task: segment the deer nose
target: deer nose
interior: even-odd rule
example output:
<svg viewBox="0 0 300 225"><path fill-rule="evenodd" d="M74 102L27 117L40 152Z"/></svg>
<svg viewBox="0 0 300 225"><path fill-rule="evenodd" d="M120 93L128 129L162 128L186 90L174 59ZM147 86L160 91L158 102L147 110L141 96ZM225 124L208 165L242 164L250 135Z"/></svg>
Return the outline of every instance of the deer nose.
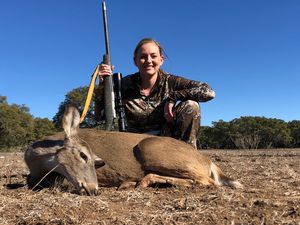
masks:
<svg viewBox="0 0 300 225"><path fill-rule="evenodd" d="M93 196L97 196L99 194L99 190L97 189L96 188L92 194Z"/></svg>
<svg viewBox="0 0 300 225"><path fill-rule="evenodd" d="M79 192L80 195L84 195L85 194L89 196L94 196L98 195L98 186L97 184L89 183L85 183L84 185L83 183Z"/></svg>

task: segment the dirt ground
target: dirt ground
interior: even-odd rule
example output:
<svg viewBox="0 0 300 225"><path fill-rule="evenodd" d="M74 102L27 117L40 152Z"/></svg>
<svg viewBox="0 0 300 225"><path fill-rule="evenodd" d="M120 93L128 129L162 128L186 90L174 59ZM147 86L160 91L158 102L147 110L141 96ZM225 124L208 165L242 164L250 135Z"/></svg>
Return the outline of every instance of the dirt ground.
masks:
<svg viewBox="0 0 300 225"><path fill-rule="evenodd" d="M121 191L114 188L100 188L100 196L79 196L67 190L62 190L58 187L34 192L28 189L26 185L26 178L28 171L23 160L23 153L0 153L0 224L92 224L232 224L295 224L300 225L300 149L277 149L275 150L225 150L210 150L204 152L211 156L212 160L223 169L226 174L239 180L246 187L241 190L236 190L226 187L209 187L201 186L189 188L176 187L160 188L133 189Z"/></svg>

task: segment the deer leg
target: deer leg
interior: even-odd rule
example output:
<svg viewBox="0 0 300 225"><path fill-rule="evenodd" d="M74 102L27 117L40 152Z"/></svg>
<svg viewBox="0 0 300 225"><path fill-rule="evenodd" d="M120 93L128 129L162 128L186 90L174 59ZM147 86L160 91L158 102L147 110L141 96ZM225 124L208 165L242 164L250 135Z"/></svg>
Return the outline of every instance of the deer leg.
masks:
<svg viewBox="0 0 300 225"><path fill-rule="evenodd" d="M149 174L142 178L143 179L139 182L138 187L144 188L156 183L164 184L168 184L176 186L183 186L190 187L194 185L194 181L190 179L178 178L174 177L164 176L159 175L150 173L151 174Z"/></svg>
<svg viewBox="0 0 300 225"><path fill-rule="evenodd" d="M123 190L131 188L135 188L137 184L137 182L131 181L126 181L122 183L118 188L118 190Z"/></svg>
<svg viewBox="0 0 300 225"><path fill-rule="evenodd" d="M214 180L212 178L208 177L201 177L197 179L196 182L199 186L199 184L206 185L216 185Z"/></svg>

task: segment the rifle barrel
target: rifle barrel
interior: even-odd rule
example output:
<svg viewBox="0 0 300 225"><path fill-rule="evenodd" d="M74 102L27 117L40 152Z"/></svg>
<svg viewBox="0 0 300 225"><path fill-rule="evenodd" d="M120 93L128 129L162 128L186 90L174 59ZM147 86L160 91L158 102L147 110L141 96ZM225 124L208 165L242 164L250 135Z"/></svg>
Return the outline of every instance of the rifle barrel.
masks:
<svg viewBox="0 0 300 225"><path fill-rule="evenodd" d="M104 0L102 3L102 10L104 27L105 41L106 52L108 63L108 65L111 65L110 52L109 40L108 31L108 26L106 10L106 4Z"/></svg>
<svg viewBox="0 0 300 225"><path fill-rule="evenodd" d="M113 84L112 76L105 76L104 79L104 101L105 121L105 129L108 130L112 130L114 125L114 120L116 117L115 106L115 102ZM102 10L104 27L105 41L106 53L103 58L103 63L111 66L110 48L109 43L108 30L108 26L106 10L106 5L104 0L103 0L102 5Z"/></svg>

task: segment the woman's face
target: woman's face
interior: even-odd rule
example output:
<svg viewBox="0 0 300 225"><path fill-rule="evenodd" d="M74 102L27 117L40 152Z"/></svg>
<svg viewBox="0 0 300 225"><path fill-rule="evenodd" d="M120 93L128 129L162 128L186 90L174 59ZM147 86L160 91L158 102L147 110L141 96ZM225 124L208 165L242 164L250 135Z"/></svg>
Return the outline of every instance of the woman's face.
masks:
<svg viewBox="0 0 300 225"><path fill-rule="evenodd" d="M154 43L153 42L149 42L142 45L137 52L137 53L134 60L135 64L138 68L141 75L148 75L152 76L157 74L160 68L163 63L164 59L162 55L160 53L159 47Z"/></svg>

